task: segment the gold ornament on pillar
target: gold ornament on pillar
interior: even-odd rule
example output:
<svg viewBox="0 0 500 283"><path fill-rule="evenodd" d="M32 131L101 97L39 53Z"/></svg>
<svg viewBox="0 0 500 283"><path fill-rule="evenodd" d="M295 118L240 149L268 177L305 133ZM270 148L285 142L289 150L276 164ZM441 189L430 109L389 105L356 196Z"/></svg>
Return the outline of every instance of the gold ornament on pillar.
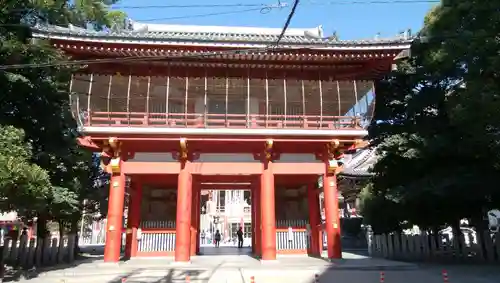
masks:
<svg viewBox="0 0 500 283"><path fill-rule="evenodd" d="M187 161L188 157L188 153L189 153L187 146L187 142L186 138L181 138L180 141L180 148L179 155L178 157L179 161Z"/></svg>
<svg viewBox="0 0 500 283"><path fill-rule="evenodd" d="M266 142L264 152L265 157L264 155L266 161L272 161L273 157L273 140L271 139L267 139Z"/></svg>
<svg viewBox="0 0 500 283"><path fill-rule="evenodd" d="M277 153L273 147L274 145L274 140L272 139L266 139L263 150L259 152L254 153L254 156L255 160L258 160L262 162L271 162L275 160L279 159L279 153Z"/></svg>
<svg viewBox="0 0 500 283"><path fill-rule="evenodd" d="M339 173L342 169L343 163L344 163L342 150L341 152L340 147L340 141L338 140L333 140L329 143L328 143L326 147L327 151L327 160L328 158L327 173L330 174L335 175Z"/></svg>
<svg viewBox="0 0 500 283"><path fill-rule="evenodd" d="M195 160L199 157L199 153L194 153L189 151L188 146L187 138L180 138L179 141L179 149L175 151L172 152L172 158L182 163L184 163L191 160Z"/></svg>
<svg viewBox="0 0 500 283"><path fill-rule="evenodd" d="M112 137L105 141L104 140L103 146L103 150L101 154L101 166L109 168L108 172L115 174L121 174L121 143L116 137Z"/></svg>

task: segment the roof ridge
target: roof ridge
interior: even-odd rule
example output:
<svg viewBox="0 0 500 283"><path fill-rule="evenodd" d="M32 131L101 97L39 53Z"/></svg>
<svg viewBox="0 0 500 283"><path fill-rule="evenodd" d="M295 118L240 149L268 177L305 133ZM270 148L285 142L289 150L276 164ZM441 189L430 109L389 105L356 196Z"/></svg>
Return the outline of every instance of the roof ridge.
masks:
<svg viewBox="0 0 500 283"><path fill-rule="evenodd" d="M278 35L282 32L282 28L260 27L238 26L227 26L205 25L181 25L159 24L154 24L131 21L132 26L132 30L137 31L146 30L149 32L169 32L192 33L212 33L235 34L242 34L253 35L257 34L262 35ZM290 28L285 31L285 36L304 36L305 32L311 33L321 38L323 34L322 24L315 27L305 28Z"/></svg>
<svg viewBox="0 0 500 283"><path fill-rule="evenodd" d="M228 44L253 45L262 45L274 43L279 35L269 34L268 35L255 33L240 34L235 31L229 33L220 31L220 33L197 31L151 31L146 28L139 30L133 30L129 29L121 30L111 30L101 31L87 30L73 26L65 27L50 25L37 25L32 28L34 37L45 38L56 38L63 39L67 38L87 40L131 42L175 42L215 44L221 44L226 47ZM319 48L341 47L366 48L374 48L378 49L391 48L404 49L409 48L412 39L402 37L370 39L348 40L340 40L336 38L311 37L305 30L302 34L291 35L286 33L281 42L283 45L304 47L305 46L315 46Z"/></svg>

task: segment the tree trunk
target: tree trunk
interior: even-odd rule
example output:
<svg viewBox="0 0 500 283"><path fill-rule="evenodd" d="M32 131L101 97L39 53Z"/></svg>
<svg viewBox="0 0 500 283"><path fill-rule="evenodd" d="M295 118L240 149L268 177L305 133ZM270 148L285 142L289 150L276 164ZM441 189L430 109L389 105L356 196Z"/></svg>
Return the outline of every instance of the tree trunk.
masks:
<svg viewBox="0 0 500 283"><path fill-rule="evenodd" d="M64 223L65 225L64 221L60 220L59 219L58 224L59 236L62 241L62 239L65 233L64 232L65 228L64 230Z"/></svg>
<svg viewBox="0 0 500 283"><path fill-rule="evenodd" d="M478 215L471 218L472 225L474 226L476 230L476 234L477 238L480 243L480 247L482 251L482 254L485 255L487 254L485 243L486 243L485 232L487 228L487 226L484 221L482 215Z"/></svg>
<svg viewBox="0 0 500 283"><path fill-rule="evenodd" d="M451 227L452 227L453 239L454 243L456 243L457 251L457 258L462 258L462 254L464 250L464 246L463 248L461 239L462 237L462 232L460 228L460 220L456 220L452 222Z"/></svg>
<svg viewBox="0 0 500 283"><path fill-rule="evenodd" d="M434 242L434 246L436 247L439 247L440 245L440 241L439 232L440 228L438 227L433 227L432 230L432 236L430 240Z"/></svg>
<svg viewBox="0 0 500 283"><path fill-rule="evenodd" d="M37 239L41 238L44 239L48 236L49 232L47 228L48 217L46 215L42 214L38 214L37 219Z"/></svg>
<svg viewBox="0 0 500 283"><path fill-rule="evenodd" d="M69 234L74 235L75 235L75 239L74 243L75 245L74 249L75 253L75 256L79 254L80 253L79 244L79 237L82 235L79 235L79 219L72 219L70 227L70 231Z"/></svg>

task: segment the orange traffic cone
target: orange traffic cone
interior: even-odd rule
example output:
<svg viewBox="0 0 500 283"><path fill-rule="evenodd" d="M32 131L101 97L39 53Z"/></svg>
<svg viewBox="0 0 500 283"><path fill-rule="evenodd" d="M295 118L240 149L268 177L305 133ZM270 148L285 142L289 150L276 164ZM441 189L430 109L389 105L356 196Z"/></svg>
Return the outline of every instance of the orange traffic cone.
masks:
<svg viewBox="0 0 500 283"><path fill-rule="evenodd" d="M443 270L442 273L443 281L444 283L448 283L449 281L448 274L446 270Z"/></svg>

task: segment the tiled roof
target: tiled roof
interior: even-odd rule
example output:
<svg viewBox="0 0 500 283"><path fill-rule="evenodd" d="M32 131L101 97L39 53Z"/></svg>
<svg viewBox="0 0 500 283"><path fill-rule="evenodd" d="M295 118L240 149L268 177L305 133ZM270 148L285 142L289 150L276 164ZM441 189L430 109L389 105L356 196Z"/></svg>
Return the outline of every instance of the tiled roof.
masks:
<svg viewBox="0 0 500 283"><path fill-rule="evenodd" d="M376 162L378 158L376 148L365 147L367 148L358 149L354 154L350 155L346 155L346 159L344 165L344 169L339 175L347 179L352 178L368 178L373 176L373 173L370 171Z"/></svg>
<svg viewBox="0 0 500 283"><path fill-rule="evenodd" d="M262 32L262 28L256 28L254 33L248 32L249 28L242 33L241 28L235 28L233 33L230 27L224 27L224 30L215 30L211 31L200 28L199 31L177 29L163 30L156 28L145 28L134 30L108 31L95 31L72 27L46 26L37 26L33 28L33 35L36 37L47 38L81 40L87 40L107 42L136 43L147 44L198 43L228 46L233 45L271 45L276 42L279 36L276 32ZM279 43L285 46L310 47L312 46L324 48L339 47L343 48L350 47L354 48L359 47L369 49L373 49L393 48L404 49L408 48L413 39L403 36L385 39L347 40L339 40L333 37L329 38L322 38L317 36L322 32L314 32L314 29L304 29L302 35L298 29L294 29L294 31L286 33Z"/></svg>

